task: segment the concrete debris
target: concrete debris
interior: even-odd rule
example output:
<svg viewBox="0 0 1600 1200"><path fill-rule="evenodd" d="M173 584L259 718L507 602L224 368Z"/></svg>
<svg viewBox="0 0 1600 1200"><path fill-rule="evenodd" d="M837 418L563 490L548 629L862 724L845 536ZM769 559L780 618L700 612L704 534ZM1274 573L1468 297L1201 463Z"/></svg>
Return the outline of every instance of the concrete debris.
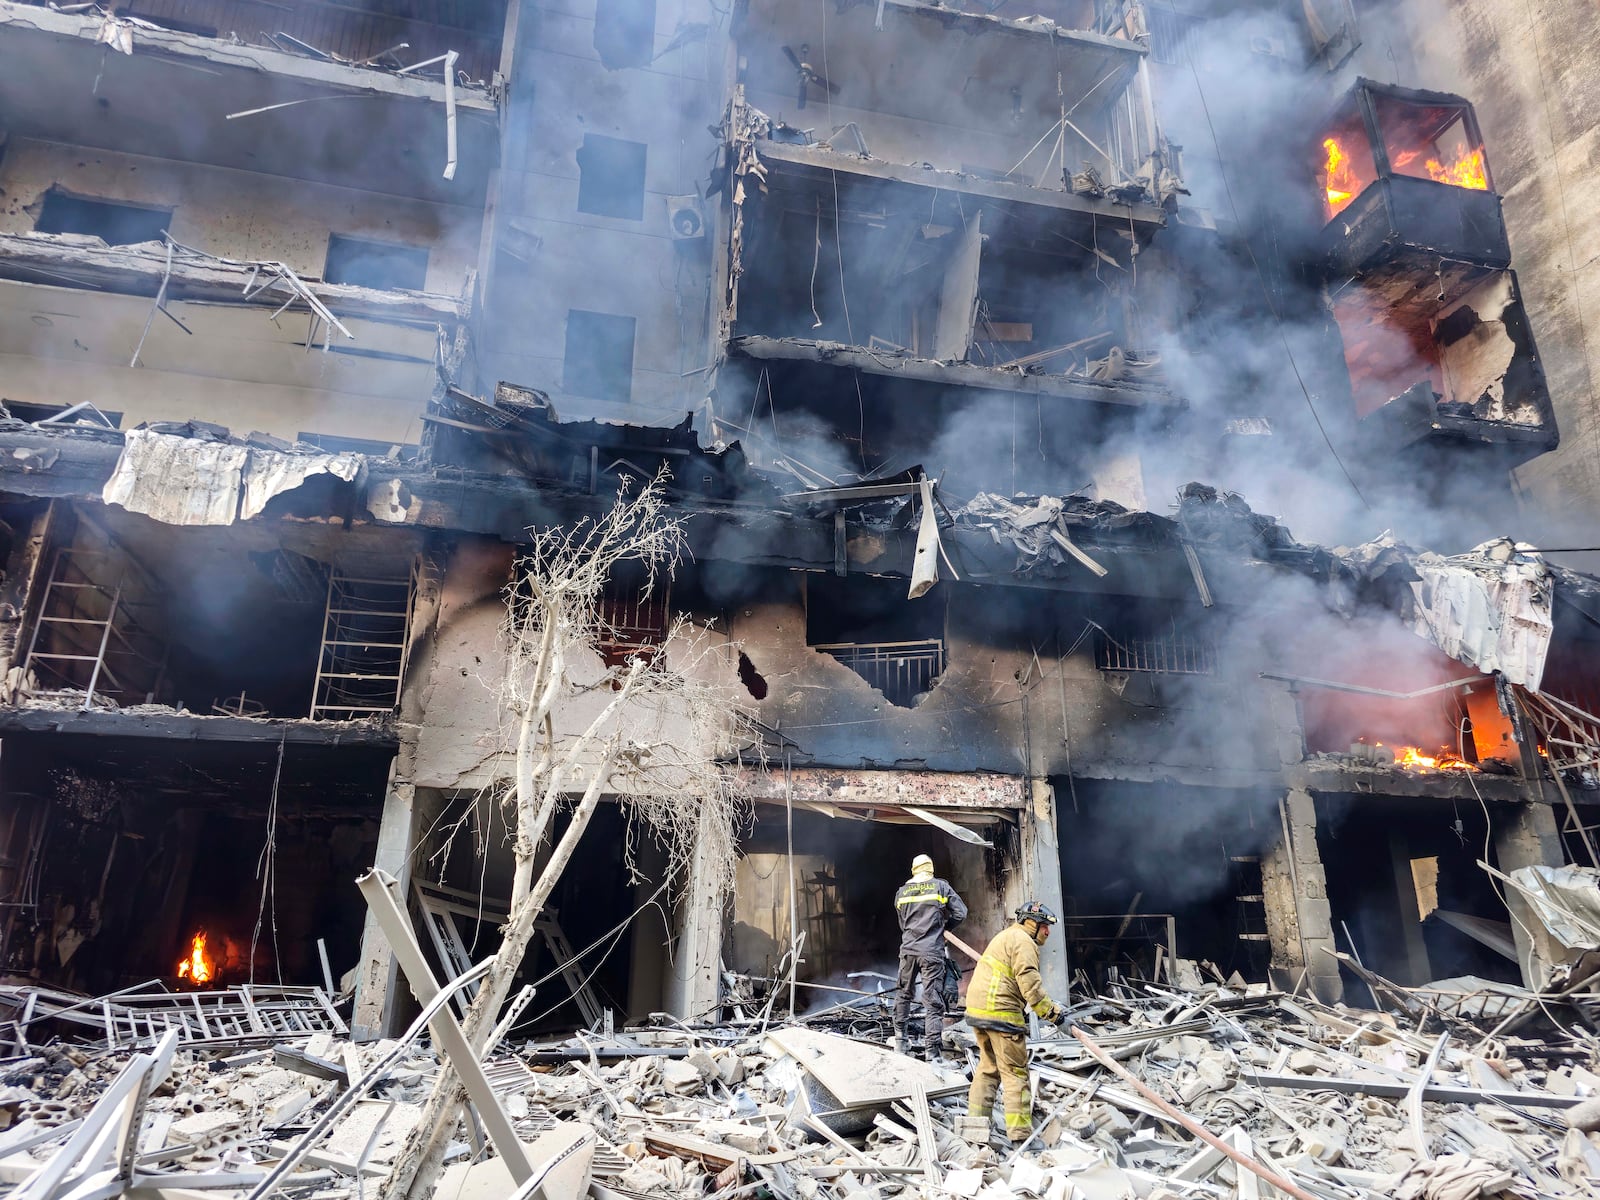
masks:
<svg viewBox="0 0 1600 1200"><path fill-rule="evenodd" d="M1395 989L1395 1001L1419 1008L1421 1019L1326 1005L1255 986L1119 981L1075 1006L1072 1029L1029 1039L1037 1133L1021 1147L1008 1147L998 1124L971 1129L963 1107L967 1069L927 1064L887 1049L887 1007L875 996L823 1021L772 1027L753 1014L719 1025L656 1024L497 1051L485 1064L538 1182L546 1197L757 1195L792 1200L903 1197L931 1200L1130 1200L1169 1196L1251 1200L1270 1187L1288 1196L1465 1200L1504 1195L1574 1198L1592 1195L1600 1168L1600 1088L1595 1039L1551 1019L1544 1037L1514 1037L1500 1011L1445 1015L1427 1003L1427 989ZM180 1045L171 1034L152 1051L59 1044L9 1060L0 1082L0 1175L30 1197L54 1200L95 1179L100 1196L156 1187L261 1196L277 1191L332 1200L378 1194L441 1066L437 1053L414 1039L357 1046L326 1030L248 1055ZM439 1196L503 1196L517 1190L500 1156L459 1156L441 1181ZM354 1104L342 1083L277 1064L342 1063L365 1076ZM126 1157L85 1131L111 1129L118 1114L128 1120ZM970 1067L975 1039L959 1024L944 1039ZM1550 998L1520 995L1531 1010Z"/></svg>

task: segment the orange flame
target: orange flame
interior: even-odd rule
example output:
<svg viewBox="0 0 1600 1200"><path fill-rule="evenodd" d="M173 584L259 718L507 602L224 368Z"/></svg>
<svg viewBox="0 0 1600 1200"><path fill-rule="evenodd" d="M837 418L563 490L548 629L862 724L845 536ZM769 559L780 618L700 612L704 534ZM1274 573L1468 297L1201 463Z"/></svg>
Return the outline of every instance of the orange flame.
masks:
<svg viewBox="0 0 1600 1200"><path fill-rule="evenodd" d="M178 963L177 976L181 979L188 979L197 984L207 983L212 980L216 966L206 953L207 936L203 929L193 936L190 952Z"/></svg>
<svg viewBox="0 0 1600 1200"><path fill-rule="evenodd" d="M1487 191L1489 187L1483 151L1479 148L1464 152L1456 161L1446 166L1437 159L1430 158L1424 164L1430 178L1435 181L1462 188Z"/></svg>
<svg viewBox="0 0 1600 1200"><path fill-rule="evenodd" d="M1473 765L1465 761L1452 752L1442 748L1430 755L1423 753L1417 746L1399 746L1394 748L1396 766L1442 771L1453 770L1474 770Z"/></svg>
<svg viewBox="0 0 1600 1200"><path fill-rule="evenodd" d="M1427 178L1440 183L1472 190L1488 190L1489 186L1483 149L1464 150L1447 166L1436 157L1428 157L1423 164L1423 171L1418 171L1414 164L1423 152L1419 150L1402 151L1393 155L1391 166L1397 172L1422 178L1424 170Z"/></svg>
<svg viewBox="0 0 1600 1200"><path fill-rule="evenodd" d="M1348 155L1336 137L1324 138L1323 145L1326 153L1325 168L1325 182L1326 198L1330 217L1337 214L1355 198L1361 186L1351 165Z"/></svg>

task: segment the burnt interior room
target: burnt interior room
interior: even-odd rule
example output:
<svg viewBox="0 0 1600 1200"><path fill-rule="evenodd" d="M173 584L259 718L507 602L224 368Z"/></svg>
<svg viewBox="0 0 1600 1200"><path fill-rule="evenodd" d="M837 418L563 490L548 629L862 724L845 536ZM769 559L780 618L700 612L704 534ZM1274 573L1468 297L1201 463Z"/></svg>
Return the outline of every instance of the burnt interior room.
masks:
<svg viewBox="0 0 1600 1200"><path fill-rule="evenodd" d="M1433 269L1419 262L1410 269L1394 263L1373 277L1350 284L1336 295L1332 310L1340 331L1356 417L1367 417L1413 389L1421 389L1424 400L1418 426L1437 415L1540 426L1550 419L1549 395L1513 272L1476 270L1461 263Z"/></svg>
<svg viewBox="0 0 1600 1200"><path fill-rule="evenodd" d="M1237 970L1245 979L1263 978L1270 951L1262 892L1261 857L1282 839L1277 797L1264 793L1160 784L1058 778L1052 781L1057 795L1058 837L1064 899L1063 929L1070 963L1101 983L1110 968L1124 975L1153 980L1158 945L1164 962L1174 950L1180 958L1212 962L1225 978Z"/></svg>
<svg viewBox="0 0 1600 1200"><path fill-rule="evenodd" d="M1418 696L1375 695L1307 686L1298 696L1307 749L1312 753L1362 754L1352 747L1366 746L1389 751L1378 756L1379 761L1398 761L1424 771L1437 763L1512 774L1521 756L1513 737L1511 723L1500 711L1493 682L1490 678L1472 679L1470 671L1456 665L1453 675L1466 683ZM1452 678L1447 673L1442 679L1428 674L1415 685L1415 691Z"/></svg>
<svg viewBox="0 0 1600 1200"><path fill-rule="evenodd" d="M1448 802L1388 796L1317 795L1317 843L1324 868L1337 945L1379 975L1408 987L1468 975L1506 983L1521 983L1516 959L1485 944L1485 939L1509 950L1513 936L1505 905L1490 876L1475 864L1479 858L1497 865L1484 807L1469 792L1466 798ZM1347 995L1366 996L1366 986L1346 971Z"/></svg>
<svg viewBox="0 0 1600 1200"><path fill-rule="evenodd" d="M887 182L839 171L836 197L830 181L775 173L766 199L747 202L747 233L737 333L839 342L918 358L1024 368L1032 373L1084 374L1092 361L1128 344L1123 296L1132 284L1130 229L1073 212Z"/></svg>
<svg viewBox="0 0 1600 1200"><path fill-rule="evenodd" d="M352 881L371 864L393 746L291 743L274 738L240 742L55 733L6 735L3 799L25 846L5 910L3 970L97 994L155 978L180 987L179 966L197 933L205 933L214 987L247 982L319 985L324 981L316 941L324 940L335 982L356 964L365 908Z"/></svg>
<svg viewBox="0 0 1600 1200"><path fill-rule="evenodd" d="M925 358L955 358L964 353L971 320L971 286L961 281L977 272L980 234L973 202L965 218L954 193L937 193L845 172L836 172L837 193L829 176L775 174L766 196L745 201L746 231L737 333L829 341L906 352Z"/></svg>
<svg viewBox="0 0 1600 1200"><path fill-rule="evenodd" d="M545 909L517 976L517 987L535 983L537 992L514 1028L527 1035L591 1027L602 1009L641 1017L662 1007L669 934L660 914L670 910L672 890L661 891L666 857L647 832L633 823L624 805L606 799L596 809ZM512 890L514 862L501 808L486 798L462 795L437 801L438 817L426 832L429 853L420 859L411 907L420 941L438 971L454 975L464 968L441 957L440 938L447 954L476 964L497 946ZM568 827L569 813L560 812L535 869L535 876ZM659 943L641 950L629 918L638 910L638 922L659 932ZM562 972L556 949L576 970Z"/></svg>
<svg viewBox="0 0 1600 1200"><path fill-rule="evenodd" d="M990 205L982 213L985 241L978 272L976 318L969 360L977 364L1001 367L1015 364L1033 374L1085 375L1114 348L1139 350L1129 344L1126 306L1131 280L1129 229L1052 210Z"/></svg>
<svg viewBox="0 0 1600 1200"><path fill-rule="evenodd" d="M954 932L970 944L982 945L1004 926L999 884L1001 862L1014 851L1010 824L996 820L973 827L994 849L967 844L900 812L838 808L830 815L797 807L792 816L794 910L804 943L798 977L802 982L873 991L883 980L848 978L852 971L895 976L900 938L893 894L910 878L912 858L928 853L938 876L947 880L969 907L969 920ZM786 973L780 964L789 947L790 880L789 833L782 804L761 804L743 842L724 954L731 969L758 979L774 980ZM818 989L801 1002L810 1008L824 1007L848 997ZM958 956L958 965L969 975L971 964ZM960 814L946 808L940 815L953 819Z"/></svg>
<svg viewBox="0 0 1600 1200"><path fill-rule="evenodd" d="M352 536L335 526L250 522L219 528L179 528L112 508L64 510L49 548L25 643L29 695L81 703L92 688L92 706L102 708L159 703L202 714L350 719L385 714L396 704L411 598L416 538L379 531Z"/></svg>

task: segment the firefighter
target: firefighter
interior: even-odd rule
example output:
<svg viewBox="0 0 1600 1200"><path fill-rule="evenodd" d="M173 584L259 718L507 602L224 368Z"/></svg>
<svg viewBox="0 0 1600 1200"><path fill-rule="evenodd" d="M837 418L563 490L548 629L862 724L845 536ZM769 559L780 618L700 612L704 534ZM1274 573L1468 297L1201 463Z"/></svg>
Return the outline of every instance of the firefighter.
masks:
<svg viewBox="0 0 1600 1200"><path fill-rule="evenodd" d="M924 1008L924 1054L930 1062L938 1060L946 1006L944 986L947 957L943 936L945 930L960 924L968 915L967 907L948 882L935 876L933 860L923 853L912 860L912 878L895 893L895 906L901 933L894 1025L895 1049L902 1054L907 1051L907 1026L917 979L922 981Z"/></svg>
<svg viewBox="0 0 1600 1200"><path fill-rule="evenodd" d="M1026 1010L1058 1026L1066 1020L1066 1009L1047 996L1039 972L1039 947L1046 941L1057 916L1041 902L1032 899L1016 911L1014 923L995 936L986 947L967 989L966 1020L975 1032L980 1054L968 1098L968 1113L961 1130L964 1137L978 1145L987 1145L996 1090L1003 1089L1007 1138L1014 1143L1025 1142L1032 1133L1032 1110L1028 1071Z"/></svg>

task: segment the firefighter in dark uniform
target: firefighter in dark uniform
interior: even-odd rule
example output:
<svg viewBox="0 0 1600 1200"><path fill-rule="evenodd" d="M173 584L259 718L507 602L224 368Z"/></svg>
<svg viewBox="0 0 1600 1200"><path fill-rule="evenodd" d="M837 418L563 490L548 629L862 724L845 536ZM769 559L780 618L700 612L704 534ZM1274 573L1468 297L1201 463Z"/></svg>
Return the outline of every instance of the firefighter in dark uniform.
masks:
<svg viewBox="0 0 1600 1200"><path fill-rule="evenodd" d="M896 1051L903 1053L907 1050L907 1027L916 982L920 978L923 987L925 1055L932 1062L939 1058L945 1008L944 984L947 956L943 935L945 930L958 925L969 915L966 905L948 882L935 876L933 862L928 855L918 855L912 862L912 878L896 892L895 903L901 938L894 1024Z"/></svg>

